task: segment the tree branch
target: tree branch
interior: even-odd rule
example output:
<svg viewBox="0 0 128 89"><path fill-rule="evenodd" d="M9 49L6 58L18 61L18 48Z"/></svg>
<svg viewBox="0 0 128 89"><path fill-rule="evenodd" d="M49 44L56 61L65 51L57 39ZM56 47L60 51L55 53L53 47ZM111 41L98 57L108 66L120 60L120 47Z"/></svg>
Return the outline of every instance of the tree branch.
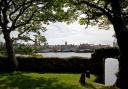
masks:
<svg viewBox="0 0 128 89"><path fill-rule="evenodd" d="M1 17L2 18L0 14L0 25L2 28L5 26L3 25ZM1 13L1 7L0 7L0 13ZM0 5L1 6L1 5Z"/></svg>
<svg viewBox="0 0 128 89"><path fill-rule="evenodd" d="M26 22L20 24L14 27L17 28L23 26L29 23L32 19L36 11L34 11L31 16L30 16L28 20L24 21Z"/></svg>
<svg viewBox="0 0 128 89"><path fill-rule="evenodd" d="M102 13L110 19L108 20L112 20L113 19L111 14L104 9L98 6L87 1L82 1L76 0L79 2L75 2L73 1L74 6L75 5L76 5L80 4L78 5L85 4L90 7L94 8L101 11L102 12L104 12Z"/></svg>
<svg viewBox="0 0 128 89"><path fill-rule="evenodd" d="M6 27L8 23L8 18L6 17L7 15L7 11L9 7L7 2L3 0L1 0L0 5L0 25L2 29L2 31L3 33L5 29L6 31L7 29ZM4 30L3 30L3 29L4 29Z"/></svg>
<svg viewBox="0 0 128 89"><path fill-rule="evenodd" d="M15 1L14 3L12 0L12 5L14 6L15 10L9 14L9 18L11 18L11 16L19 10L26 5L31 4L33 3L30 1L25 3L25 0L20 6L19 4L17 8Z"/></svg>
<svg viewBox="0 0 128 89"><path fill-rule="evenodd" d="M17 21L20 17L21 15L22 17L22 15L32 4L31 2L31 4L21 9L19 13L13 21L12 24L11 30L13 30L15 28L21 27L20 26L19 24L19 26L15 26L15 25ZM30 20L27 20L27 22L23 23L23 25L21 25L22 27L24 25L30 21L32 19L28 19ZM31 18L33 15L30 17Z"/></svg>
<svg viewBox="0 0 128 89"><path fill-rule="evenodd" d="M19 33L17 38L12 38L12 40L19 40L22 36L20 35L22 35L30 28L32 27L27 27L29 28L23 29L24 30L19 32L21 33Z"/></svg>
<svg viewBox="0 0 128 89"><path fill-rule="evenodd" d="M3 1L3 7L5 8L1 9L2 14L1 12L2 16L3 14L3 24L7 26L8 22L9 22L7 16L7 11L9 7L9 6L6 0Z"/></svg>
<svg viewBox="0 0 128 89"><path fill-rule="evenodd" d="M105 9L110 13L112 13L112 10L109 9L108 6L110 3L110 1L109 0L105 0L105 2L104 9Z"/></svg>

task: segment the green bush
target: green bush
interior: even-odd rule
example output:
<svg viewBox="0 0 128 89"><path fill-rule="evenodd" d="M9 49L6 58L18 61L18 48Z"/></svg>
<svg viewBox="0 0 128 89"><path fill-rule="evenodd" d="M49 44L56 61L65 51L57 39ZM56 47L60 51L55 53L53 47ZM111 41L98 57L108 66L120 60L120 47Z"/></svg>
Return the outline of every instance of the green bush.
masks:
<svg viewBox="0 0 128 89"><path fill-rule="evenodd" d="M95 53L92 54L92 59L96 60L97 61L101 61L101 60L106 58L111 57L115 58L119 56L119 49L117 48L110 47L112 48L103 48L95 50Z"/></svg>
<svg viewBox="0 0 128 89"><path fill-rule="evenodd" d="M32 54L31 58L32 57L37 58L43 58L43 55L39 54Z"/></svg>
<svg viewBox="0 0 128 89"><path fill-rule="evenodd" d="M20 46L15 47L15 52L18 54L25 54L29 55L34 53L35 48L33 47L28 46L24 45L20 45Z"/></svg>
<svg viewBox="0 0 128 89"><path fill-rule="evenodd" d="M68 72L77 73L81 73L86 72L86 70L90 67L88 67L90 63L88 59L78 58L64 58L66 59L62 58L44 58L28 57L17 57L17 59L19 63L19 65L18 70L21 71L26 71L41 72ZM0 70L5 70L9 71L7 67L6 69L7 66L5 65L9 64L7 62L9 61L3 61L2 62L3 58L0 58L1 59L0 62L1 66L4 65L2 66L4 67L0 67Z"/></svg>
<svg viewBox="0 0 128 89"><path fill-rule="evenodd" d="M91 67L90 65L91 70L90 68L91 72L91 73L96 74L98 77L97 81L101 83L104 83L103 79L104 81L103 77L104 79L104 68L105 64L104 66L105 60L103 59L110 58L118 58L119 56L119 50L116 48L101 48L103 49L99 49L95 50L95 53L93 53L90 61L91 65L90 63Z"/></svg>
<svg viewBox="0 0 128 89"><path fill-rule="evenodd" d="M68 58L70 59L55 58L35 58L31 57L33 58L18 58L19 64L20 64L19 66L19 70L26 71L31 71L46 72L85 72L88 67L87 67L89 63L89 60L85 59L84 60L82 59L72 59Z"/></svg>
<svg viewBox="0 0 128 89"><path fill-rule="evenodd" d="M5 47L1 47L3 48L0 48L0 57L6 57L7 55L7 53Z"/></svg>

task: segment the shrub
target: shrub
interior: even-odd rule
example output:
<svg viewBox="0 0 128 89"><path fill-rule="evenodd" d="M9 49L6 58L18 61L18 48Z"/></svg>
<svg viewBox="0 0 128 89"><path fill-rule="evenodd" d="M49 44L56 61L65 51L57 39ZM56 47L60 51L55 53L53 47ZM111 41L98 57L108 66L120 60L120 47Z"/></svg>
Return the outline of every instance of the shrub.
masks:
<svg viewBox="0 0 128 89"><path fill-rule="evenodd" d="M31 58L32 57L37 58L43 58L43 55L39 54L32 54Z"/></svg>
<svg viewBox="0 0 128 89"><path fill-rule="evenodd" d="M72 59L68 58L70 59L55 58L18 58L19 64L20 64L19 66L19 70L25 71L29 71L44 72L82 72L86 71L88 64L89 61L86 59L82 60L84 59Z"/></svg>
<svg viewBox="0 0 128 89"><path fill-rule="evenodd" d="M103 49L99 49L95 50L95 53L93 53L90 61L91 65L90 63L91 67L90 65L91 71L91 73L98 75L98 77L97 81L99 81L101 83L105 82L103 81L104 79L103 80L104 76L104 65L105 67L104 63L105 63L104 59L109 58L117 58L119 55L119 50L116 48L101 48Z"/></svg>

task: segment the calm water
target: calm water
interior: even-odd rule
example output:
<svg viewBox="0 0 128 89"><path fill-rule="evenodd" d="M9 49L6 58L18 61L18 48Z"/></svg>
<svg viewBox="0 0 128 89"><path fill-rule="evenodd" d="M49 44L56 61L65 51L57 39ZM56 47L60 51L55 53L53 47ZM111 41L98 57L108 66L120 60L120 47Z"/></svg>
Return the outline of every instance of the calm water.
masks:
<svg viewBox="0 0 128 89"><path fill-rule="evenodd" d="M82 57L91 58L91 53L82 53L68 52L56 52L58 53L52 52L48 52L50 53L38 53L41 54L45 57L58 57L62 58L73 57Z"/></svg>
<svg viewBox="0 0 128 89"><path fill-rule="evenodd" d="M110 86L114 84L115 83L117 79L116 74L118 72L119 66L118 67L119 63L118 60L113 58L107 58L105 61L105 84L106 86Z"/></svg>

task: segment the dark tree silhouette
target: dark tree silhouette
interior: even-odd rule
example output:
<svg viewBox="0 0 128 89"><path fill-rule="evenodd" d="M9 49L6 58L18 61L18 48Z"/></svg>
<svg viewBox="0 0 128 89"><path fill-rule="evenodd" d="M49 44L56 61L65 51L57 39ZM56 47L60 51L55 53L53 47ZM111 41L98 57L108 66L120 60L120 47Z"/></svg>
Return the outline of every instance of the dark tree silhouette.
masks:
<svg viewBox="0 0 128 89"><path fill-rule="evenodd" d="M80 24L87 24L87 26L90 25L96 25L98 24L100 28L108 29L109 25L112 24L114 29L117 40L117 43L119 47L120 53L120 57L119 61L120 73L119 71L121 89L128 89L128 55L127 53L128 49L128 42L126 40L128 37L128 1L126 0L67 0L68 5L66 6L69 6L67 12L68 13L70 14L70 19L72 23L74 19L75 20L79 19ZM83 17L78 17L82 14L86 15ZM72 13L74 14L71 14Z"/></svg>
<svg viewBox="0 0 128 89"><path fill-rule="evenodd" d="M29 36L30 32L36 33L36 36L38 36L38 40L41 42L45 40L43 36L41 38L41 31L45 31L46 30L43 26L42 28L42 23L44 24L48 24L49 21L54 22L59 20L59 21L61 20L57 12L59 12L61 8L61 5L55 0L0 0L0 34L3 34L5 41L6 48L9 61L8 63L9 63L8 65L10 69L16 69L18 66L18 61L16 60L15 53L13 47L13 41L19 39L27 41L29 40L33 41L32 40ZM14 38L10 36L11 32L12 32L15 31L19 32L18 37L19 38Z"/></svg>

